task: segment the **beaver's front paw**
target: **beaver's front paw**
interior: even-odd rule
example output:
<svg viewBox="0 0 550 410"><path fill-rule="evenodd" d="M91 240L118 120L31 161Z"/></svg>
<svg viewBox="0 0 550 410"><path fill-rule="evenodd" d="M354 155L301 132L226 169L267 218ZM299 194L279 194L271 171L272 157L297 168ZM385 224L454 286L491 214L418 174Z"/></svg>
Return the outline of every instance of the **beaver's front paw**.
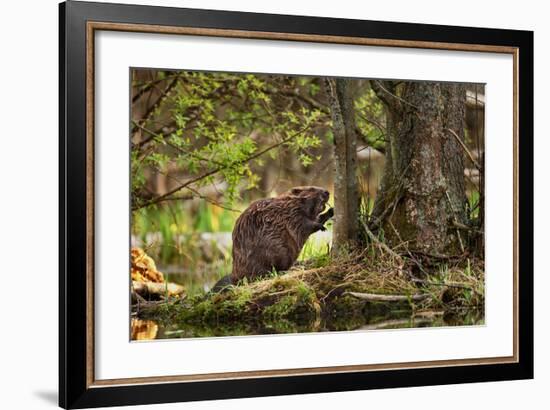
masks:
<svg viewBox="0 0 550 410"><path fill-rule="evenodd" d="M334 209L332 207L326 212L327 218L328 219L329 219L333 217L334 215Z"/></svg>

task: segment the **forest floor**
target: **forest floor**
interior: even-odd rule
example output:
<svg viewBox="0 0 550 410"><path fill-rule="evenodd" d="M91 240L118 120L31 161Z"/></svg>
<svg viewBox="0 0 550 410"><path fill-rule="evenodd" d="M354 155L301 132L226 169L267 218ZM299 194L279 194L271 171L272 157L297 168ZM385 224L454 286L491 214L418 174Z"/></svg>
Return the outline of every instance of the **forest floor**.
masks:
<svg viewBox="0 0 550 410"><path fill-rule="evenodd" d="M237 286L230 286L218 293L209 293L190 296L169 297L159 302L136 301L132 310L135 317L197 328L220 327L220 324L231 327L251 325L276 326L275 333L315 328L315 323L330 321L331 330L348 330L356 328L358 323L365 323L365 316L383 315L388 311L405 311L410 316L420 316L437 312L457 315L475 309L483 312L484 300L484 261L466 255L455 258L441 256L412 255L402 256L379 244L374 244L361 252L349 253L336 258L325 257L311 260L286 272L251 282L244 281Z"/></svg>

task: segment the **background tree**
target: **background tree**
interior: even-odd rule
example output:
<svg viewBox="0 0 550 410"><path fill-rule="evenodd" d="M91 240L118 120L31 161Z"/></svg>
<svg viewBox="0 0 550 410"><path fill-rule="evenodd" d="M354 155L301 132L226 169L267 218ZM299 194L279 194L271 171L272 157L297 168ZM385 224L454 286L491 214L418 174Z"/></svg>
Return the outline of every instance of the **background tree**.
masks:
<svg viewBox="0 0 550 410"><path fill-rule="evenodd" d="M355 89L351 80L342 78L335 79L331 78L325 78L326 88L332 119L332 128L334 136L334 210L333 245L332 249L334 254L339 254L341 246L352 245L357 240L358 232L358 218L359 202L357 182L357 139L356 135L354 97L353 93Z"/></svg>

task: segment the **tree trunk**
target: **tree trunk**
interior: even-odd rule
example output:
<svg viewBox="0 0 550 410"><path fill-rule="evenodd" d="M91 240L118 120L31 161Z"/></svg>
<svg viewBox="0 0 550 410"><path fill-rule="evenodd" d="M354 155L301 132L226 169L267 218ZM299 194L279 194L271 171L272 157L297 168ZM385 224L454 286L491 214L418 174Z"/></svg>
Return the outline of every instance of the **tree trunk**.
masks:
<svg viewBox="0 0 550 410"><path fill-rule="evenodd" d="M357 190L356 163L356 149L355 116L350 79L336 79L326 78L326 90L331 111L333 125L335 170L334 187L334 218L332 254L338 254L343 248L357 240L359 202Z"/></svg>
<svg viewBox="0 0 550 410"><path fill-rule="evenodd" d="M465 234L456 227L467 223L463 157L464 153L460 140L464 142L465 85L446 83L412 82L400 83L373 80L370 85L387 108L387 123L388 133L385 169L370 222L372 228L383 229L386 240L395 245L405 242L411 250L417 250L429 253L463 253L465 244Z"/></svg>

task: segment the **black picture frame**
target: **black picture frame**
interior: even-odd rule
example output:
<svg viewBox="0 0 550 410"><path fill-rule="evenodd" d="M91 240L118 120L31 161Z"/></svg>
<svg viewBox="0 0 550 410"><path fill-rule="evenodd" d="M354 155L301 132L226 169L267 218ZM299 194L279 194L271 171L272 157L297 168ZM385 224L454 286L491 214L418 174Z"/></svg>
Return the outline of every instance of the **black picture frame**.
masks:
<svg viewBox="0 0 550 410"><path fill-rule="evenodd" d="M60 128L59 151L59 222L59 405L65 408L77 408L282 395L475 382L526 379L533 378L533 32L524 31L371 21L219 11L69 1L59 5L59 118ZM372 371L358 371L329 374L314 374L189 382L145 383L110 386L92 386L87 373L89 362L87 316L90 301L86 273L90 263L87 251L90 239L87 221L87 192L93 182L88 178L87 157L89 150L86 143L87 116L86 59L87 25L88 21L132 24L297 34L456 44L469 44L512 47L518 49L518 64L517 79L519 92L517 109L519 142L517 175L519 208L518 221L519 274L518 279L518 362Z"/></svg>

